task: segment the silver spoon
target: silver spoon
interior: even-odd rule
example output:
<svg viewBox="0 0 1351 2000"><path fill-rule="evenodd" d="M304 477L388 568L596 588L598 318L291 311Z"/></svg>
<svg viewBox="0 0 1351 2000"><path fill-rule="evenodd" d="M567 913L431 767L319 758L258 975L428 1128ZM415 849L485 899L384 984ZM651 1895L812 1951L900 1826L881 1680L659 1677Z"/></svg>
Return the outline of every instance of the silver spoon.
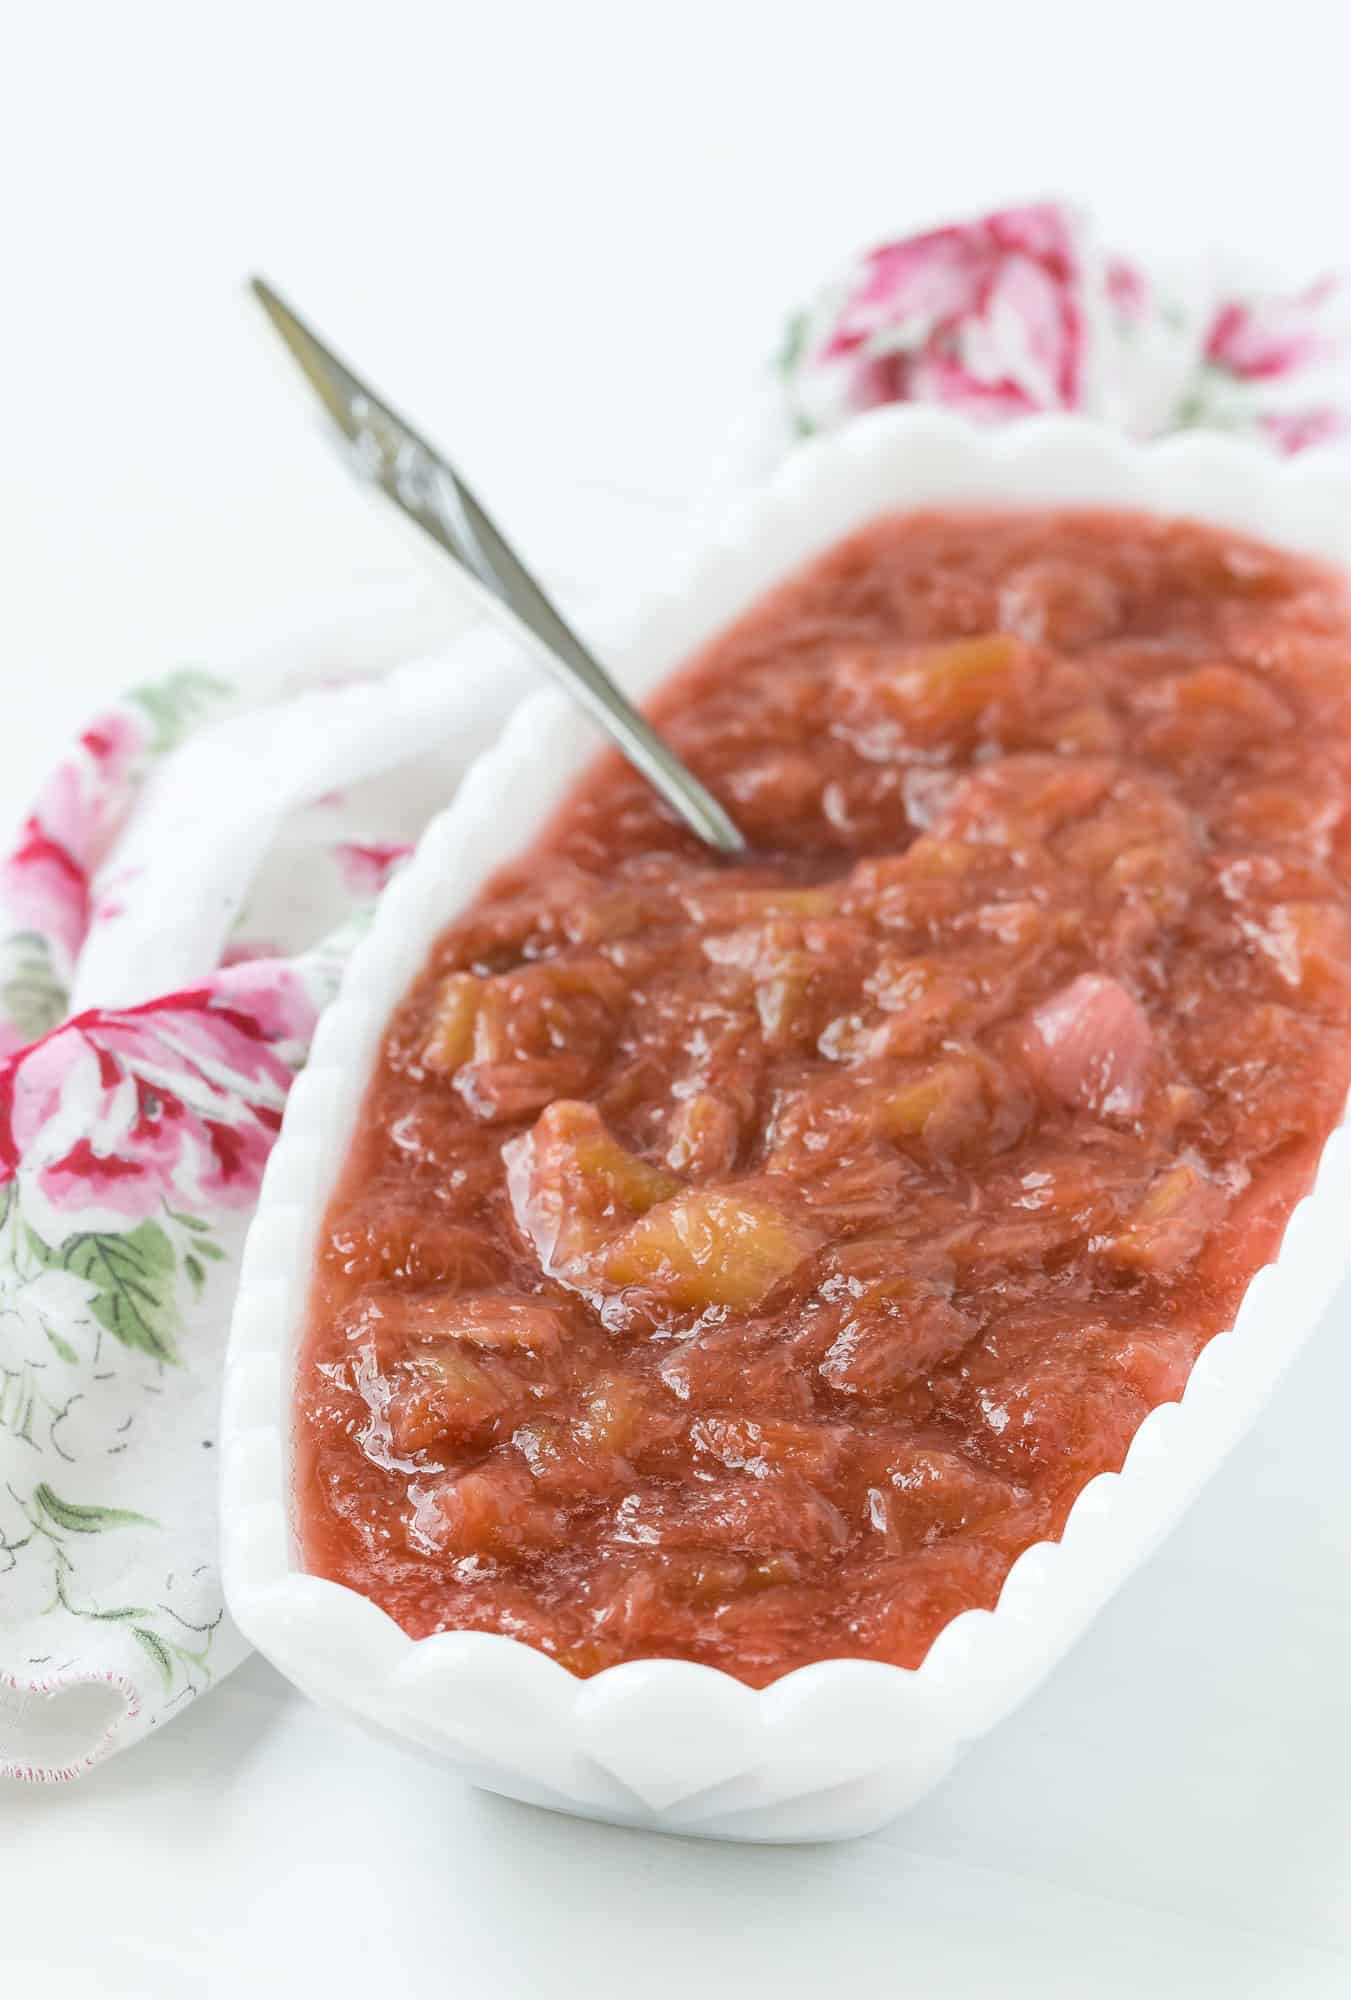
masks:
<svg viewBox="0 0 1351 2000"><path fill-rule="evenodd" d="M721 805L674 754L620 690L535 581L453 468L383 402L317 337L263 279L254 276L250 286L328 412L355 450L359 469L456 562L485 609L534 652L608 734L628 760L703 842L721 853L744 853L746 840Z"/></svg>

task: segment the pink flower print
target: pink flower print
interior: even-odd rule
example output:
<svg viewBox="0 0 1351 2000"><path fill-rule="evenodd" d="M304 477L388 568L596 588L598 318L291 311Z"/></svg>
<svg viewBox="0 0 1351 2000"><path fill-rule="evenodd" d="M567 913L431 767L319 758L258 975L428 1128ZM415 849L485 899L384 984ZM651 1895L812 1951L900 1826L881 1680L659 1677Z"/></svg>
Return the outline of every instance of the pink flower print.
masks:
<svg viewBox="0 0 1351 2000"><path fill-rule="evenodd" d="M280 958L257 957L238 961L217 973L211 983L218 1009L208 1014L205 1024L206 1033L219 1036L233 1016L243 1016L265 1040L270 1051L292 1069L304 1059L320 1010L308 983L296 965ZM247 1054L252 1031L245 1030L245 1039L232 1041L227 1052L237 1064Z"/></svg>
<svg viewBox="0 0 1351 2000"><path fill-rule="evenodd" d="M116 710L108 712L88 727L48 777L37 796L33 816L84 868L91 869L102 857L131 800L132 788L146 740L145 724L132 714Z"/></svg>
<svg viewBox="0 0 1351 2000"><path fill-rule="evenodd" d="M1100 245L1086 220L1067 205L1042 203L996 211L974 220L882 244L861 259L843 284L791 320L779 363L786 387L785 419L800 431L833 427L876 405L913 401L947 406L978 422L1000 422L1044 411L1082 410L1138 438L1199 426L1248 433L1287 453L1351 434L1341 415L1347 355L1345 285L1331 277L1281 297L1223 299L1212 309L1198 308L1190 279L1173 295L1140 266Z"/></svg>
<svg viewBox="0 0 1351 2000"><path fill-rule="evenodd" d="M301 983L288 969L249 966L220 977L214 989L181 993L122 1012L91 1011L70 1021L0 1067L0 1181L17 1180L25 1214L43 1240L58 1244L77 1231L125 1231L169 1205L200 1213L246 1206L254 1199L265 1160L276 1135L295 1060L313 1017Z"/></svg>
<svg viewBox="0 0 1351 2000"><path fill-rule="evenodd" d="M146 746L145 722L125 710L115 708L96 718L81 735L78 741L99 773L105 785L118 787L134 775L135 768Z"/></svg>
<svg viewBox="0 0 1351 2000"><path fill-rule="evenodd" d="M1143 320L1151 309L1152 297L1149 282L1139 267L1120 257L1108 257L1106 264L1106 284L1108 300L1119 321L1124 325L1134 325Z"/></svg>
<svg viewBox="0 0 1351 2000"><path fill-rule="evenodd" d="M220 962L224 968L282 957L282 946L274 939L235 938L226 943L222 950Z"/></svg>
<svg viewBox="0 0 1351 2000"><path fill-rule="evenodd" d="M8 932L32 932L48 943L66 974L72 968L89 923L89 893L86 872L67 849L49 835L36 815L30 815L21 829L19 841L0 870L0 928Z"/></svg>
<svg viewBox="0 0 1351 2000"><path fill-rule="evenodd" d="M1322 404L1294 410L1268 410L1260 418L1260 429L1282 453L1292 454L1319 444L1337 442L1351 434L1351 426L1345 412L1330 404Z"/></svg>
<svg viewBox="0 0 1351 2000"><path fill-rule="evenodd" d="M122 867L101 877L98 897L90 909L89 920L91 925L114 921L126 915L126 893L144 874L144 865Z"/></svg>
<svg viewBox="0 0 1351 2000"><path fill-rule="evenodd" d="M815 359L849 369L848 402L856 408L905 399L946 403L978 418L1001 419L1037 410L1075 407L1082 400L1086 342L1083 263L1077 222L1069 211L1052 203L996 212L984 218L882 246L866 257Z"/></svg>
<svg viewBox="0 0 1351 2000"><path fill-rule="evenodd" d="M1214 367L1244 381L1266 381L1335 357L1342 343L1327 323L1325 310L1341 289L1338 279L1327 276L1294 295L1255 301L1228 300L1216 309L1205 337L1205 358Z"/></svg>
<svg viewBox="0 0 1351 2000"><path fill-rule="evenodd" d="M47 944L62 974L69 974L89 924L89 878L108 846L130 802L136 770L145 745L145 725L129 713L113 709L89 727L44 783L14 849L0 869L0 933L33 932Z"/></svg>
<svg viewBox="0 0 1351 2000"><path fill-rule="evenodd" d="M394 871L412 850L408 843L372 843L344 842L334 844L333 852L347 891L354 896L364 899L378 895Z"/></svg>

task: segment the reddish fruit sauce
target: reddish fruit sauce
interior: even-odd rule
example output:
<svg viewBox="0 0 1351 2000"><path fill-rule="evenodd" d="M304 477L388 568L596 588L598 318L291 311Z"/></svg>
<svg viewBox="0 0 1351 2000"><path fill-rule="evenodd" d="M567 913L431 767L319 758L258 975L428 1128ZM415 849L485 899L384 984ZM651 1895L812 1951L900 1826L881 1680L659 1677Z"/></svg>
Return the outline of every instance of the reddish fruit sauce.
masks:
<svg viewBox="0 0 1351 2000"><path fill-rule="evenodd" d="M372 1597L414 1636L460 1627L510 1633L584 1674L639 1656L710 1662L755 1685L817 1658L860 1654L913 1666L954 1613L992 1604L1018 1552L1058 1531L1087 1480L1119 1465L1146 1411L1180 1394L1193 1362L1277 1244L1351 1082L1351 603L1339 579L1307 562L1194 524L1078 511L883 519L792 579L710 646L655 704L670 740L732 810L754 845L744 866L714 862L617 760L597 765L541 841L446 930L392 1021L323 1236L298 1387L298 1503L307 1565Z"/></svg>

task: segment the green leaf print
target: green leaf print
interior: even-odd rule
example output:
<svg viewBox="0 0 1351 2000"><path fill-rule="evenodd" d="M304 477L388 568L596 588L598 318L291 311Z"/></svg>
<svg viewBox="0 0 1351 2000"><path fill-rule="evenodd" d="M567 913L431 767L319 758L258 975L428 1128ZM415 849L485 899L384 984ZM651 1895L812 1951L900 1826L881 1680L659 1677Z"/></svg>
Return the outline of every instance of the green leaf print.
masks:
<svg viewBox="0 0 1351 2000"><path fill-rule="evenodd" d="M41 1268L60 1268L64 1266L64 1252L62 1246L49 1245L32 1227L26 1220L21 1220L20 1227L22 1239L33 1262Z"/></svg>
<svg viewBox="0 0 1351 2000"><path fill-rule="evenodd" d="M182 1269L195 1296L201 1296L209 1276L208 1263L224 1260L226 1254L210 1235L211 1225L203 1219L175 1210L166 1203L164 1213L173 1224L184 1232L178 1247L181 1254Z"/></svg>
<svg viewBox="0 0 1351 2000"><path fill-rule="evenodd" d="M30 1444L34 1442L32 1433L35 1419L41 1420L41 1407L31 1365L26 1363L16 1370L0 1369L0 1427L9 1431L17 1438Z"/></svg>
<svg viewBox="0 0 1351 2000"><path fill-rule="evenodd" d="M43 1321L43 1330L50 1346L60 1359L68 1365L78 1365L79 1357L76 1349L61 1335L56 1332L49 1322Z"/></svg>
<svg viewBox="0 0 1351 2000"><path fill-rule="evenodd" d="M66 1012L67 992L53 969L47 942L38 933L18 933L7 941L6 964L0 979L0 1011L26 1040L36 1040L60 1023Z"/></svg>
<svg viewBox="0 0 1351 2000"><path fill-rule="evenodd" d="M805 352L810 324L809 315L804 311L798 311L790 315L786 323L779 351L776 357L777 366L784 376L791 375L801 360Z"/></svg>
<svg viewBox="0 0 1351 2000"><path fill-rule="evenodd" d="M148 1220L127 1234L85 1234L69 1240L62 1250L64 1267L97 1288L88 1309L104 1328L127 1347L142 1351L166 1363L177 1363L178 1316L173 1297L175 1254L169 1237L157 1223Z"/></svg>
<svg viewBox="0 0 1351 2000"><path fill-rule="evenodd" d="M138 705L151 722L154 732L149 745L152 754L163 754L177 747L199 722L212 701L231 693L229 682L200 669L182 669L153 682L131 689L128 698Z"/></svg>
<svg viewBox="0 0 1351 2000"><path fill-rule="evenodd" d="M164 1640L146 1626L130 1627L131 1635L147 1654L155 1665L167 1690L172 1686L174 1675L174 1658Z"/></svg>
<svg viewBox="0 0 1351 2000"><path fill-rule="evenodd" d="M131 1510L71 1503L58 1496L44 1481L33 1489L32 1502L53 1525L69 1533L95 1534L128 1525L159 1526L152 1518Z"/></svg>

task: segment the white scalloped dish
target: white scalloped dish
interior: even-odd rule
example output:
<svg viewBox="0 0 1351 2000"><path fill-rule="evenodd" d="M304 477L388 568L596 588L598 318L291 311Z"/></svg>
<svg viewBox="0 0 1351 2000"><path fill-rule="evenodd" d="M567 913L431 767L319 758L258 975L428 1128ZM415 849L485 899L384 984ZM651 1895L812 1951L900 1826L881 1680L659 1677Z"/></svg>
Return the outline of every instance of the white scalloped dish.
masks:
<svg viewBox="0 0 1351 2000"><path fill-rule="evenodd" d="M803 1667L758 1692L716 1669L670 1660L639 1660L580 1680L541 1653L504 1636L456 1631L414 1642L371 1600L303 1571L296 1549L290 1464L293 1379L319 1232L389 1017L442 929L542 827L596 752L596 736L557 693L541 692L518 711L386 894L293 1091L245 1255L227 1367L223 1433L223 1568L232 1611L247 1636L305 1692L367 1725L439 1757L466 1779L510 1796L612 1822L737 1840L786 1841L857 1835L897 1814L942 1777L961 1745L995 1725L1049 1672L1104 1602L1154 1546L1251 1421L1351 1263L1344 1219L1351 1196L1351 1140L1342 1126L1328 1139L1314 1191L1294 1211L1278 1258L1252 1279L1234 1328L1205 1347L1180 1402L1159 1407L1140 1426L1121 1472L1096 1477L1075 1502L1062 1540L1029 1547L1011 1568L995 1611L965 1611L942 1631L918 1670L847 1658ZM1351 475L1334 459L1276 463L1256 447L1202 434L1141 448L1079 420L1032 421L989 434L929 411L882 412L803 449L713 537L673 566L665 588L604 638L606 655L627 688L643 696L777 581L879 514L929 506L1086 505L1192 517L1347 566L1351 561Z"/></svg>

